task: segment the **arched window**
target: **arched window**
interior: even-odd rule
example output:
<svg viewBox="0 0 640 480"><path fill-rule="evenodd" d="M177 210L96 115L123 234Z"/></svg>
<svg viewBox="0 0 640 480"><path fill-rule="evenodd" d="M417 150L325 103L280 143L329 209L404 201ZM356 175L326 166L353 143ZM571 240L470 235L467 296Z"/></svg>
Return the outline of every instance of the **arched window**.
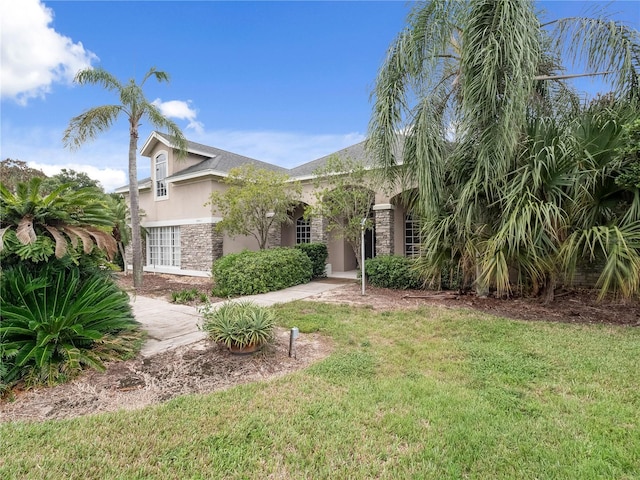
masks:
<svg viewBox="0 0 640 480"><path fill-rule="evenodd" d="M166 198L168 195L166 179L167 175L167 155L164 153L159 153L155 158L155 195L156 199L162 198Z"/></svg>
<svg viewBox="0 0 640 480"><path fill-rule="evenodd" d="M311 239L311 228L310 221L303 218L305 217L299 217L296 221L296 244L306 243L310 243Z"/></svg>
<svg viewBox="0 0 640 480"><path fill-rule="evenodd" d="M420 238L420 225L419 220L412 213L406 213L405 218L404 227L405 239L404 243L405 247L405 256L410 257L415 257L419 256L421 243Z"/></svg>

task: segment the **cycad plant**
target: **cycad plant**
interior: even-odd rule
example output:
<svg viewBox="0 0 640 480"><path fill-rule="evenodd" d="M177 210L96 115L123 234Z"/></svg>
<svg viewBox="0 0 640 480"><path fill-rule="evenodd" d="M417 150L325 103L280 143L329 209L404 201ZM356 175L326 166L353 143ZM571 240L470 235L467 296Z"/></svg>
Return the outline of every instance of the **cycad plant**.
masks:
<svg viewBox="0 0 640 480"><path fill-rule="evenodd" d="M42 178L33 178L27 183L18 183L15 194L0 183L0 252L16 254L20 259L34 262L45 261L52 257L61 258L68 254L73 254L80 244L85 254L90 254L96 246L111 258L116 251L116 243L110 232L114 224L114 219L106 203L106 196L94 188L72 189L65 183L46 195L41 188Z"/></svg>
<svg viewBox="0 0 640 480"><path fill-rule="evenodd" d="M34 272L25 265L14 266L3 270L0 282L0 298L2 305L0 320L1 359L7 370L4 382L9 383L24 379L30 384L48 383L52 384L76 374L85 367L104 369L103 361L119 358L134 351L139 341L138 324L133 317L127 295L119 289L107 275L94 272L82 279L78 267L64 268L54 261Z"/></svg>

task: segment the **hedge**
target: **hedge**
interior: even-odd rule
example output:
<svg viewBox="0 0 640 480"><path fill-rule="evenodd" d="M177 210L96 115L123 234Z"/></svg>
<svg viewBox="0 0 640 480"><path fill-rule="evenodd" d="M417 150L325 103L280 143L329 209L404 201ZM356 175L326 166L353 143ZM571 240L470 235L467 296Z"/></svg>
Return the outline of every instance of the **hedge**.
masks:
<svg viewBox="0 0 640 480"><path fill-rule="evenodd" d="M406 257L390 255L382 255L365 261L365 274L368 281L372 286L385 288L400 289L417 289L422 288L422 282L411 268L414 261Z"/></svg>
<svg viewBox="0 0 640 480"><path fill-rule="evenodd" d="M280 247L266 250L254 251L245 251L225 256L213 263L212 274L214 284L213 295L220 297L257 294L278 290L310 281L313 273L312 263L308 256L301 250L293 248Z"/></svg>
<svg viewBox="0 0 640 480"><path fill-rule="evenodd" d="M313 278L326 277L326 272L325 268L328 255L328 251L327 246L323 243L315 242L317 243L304 243L298 244L294 247L304 252L308 256L312 263L313 269Z"/></svg>

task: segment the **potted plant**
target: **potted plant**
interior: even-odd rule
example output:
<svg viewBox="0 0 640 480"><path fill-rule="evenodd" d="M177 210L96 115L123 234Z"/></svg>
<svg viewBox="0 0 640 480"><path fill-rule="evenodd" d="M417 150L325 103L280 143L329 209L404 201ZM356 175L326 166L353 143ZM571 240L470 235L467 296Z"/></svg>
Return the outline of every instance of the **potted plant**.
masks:
<svg viewBox="0 0 640 480"><path fill-rule="evenodd" d="M224 346L232 353L242 354L256 352L273 339L275 322L275 317L272 311L249 301L239 301L237 302L225 302L220 307L212 306L207 307L202 311L204 319L201 328L206 332L212 340Z"/></svg>

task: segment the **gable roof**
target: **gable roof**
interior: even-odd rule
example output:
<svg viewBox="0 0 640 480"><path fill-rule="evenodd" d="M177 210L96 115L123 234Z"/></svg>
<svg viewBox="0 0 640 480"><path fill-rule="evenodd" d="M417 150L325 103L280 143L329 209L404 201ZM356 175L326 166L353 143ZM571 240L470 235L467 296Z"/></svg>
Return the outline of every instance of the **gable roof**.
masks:
<svg viewBox="0 0 640 480"><path fill-rule="evenodd" d="M176 172L167 178L170 182L211 175L226 177L231 169L248 164L252 164L264 169L287 174L294 180L308 179L314 177L314 172L324 167L329 159L336 156L343 159L350 159L370 167L373 166L373 160L366 151L366 140L317 159L304 163L291 169L281 167L255 159L192 141L187 141L187 152L204 157L201 162ZM142 156L150 156L156 140L171 148L175 148L170 135L154 131L147 140L141 150ZM116 192L126 188L120 187Z"/></svg>

